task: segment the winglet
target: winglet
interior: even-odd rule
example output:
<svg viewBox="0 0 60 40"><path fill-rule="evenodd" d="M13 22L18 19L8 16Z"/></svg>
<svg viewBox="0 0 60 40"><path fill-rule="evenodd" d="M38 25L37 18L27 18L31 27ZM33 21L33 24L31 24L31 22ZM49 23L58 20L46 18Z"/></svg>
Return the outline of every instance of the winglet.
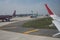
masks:
<svg viewBox="0 0 60 40"><path fill-rule="evenodd" d="M51 11L47 5L46 3L45 6L47 10L50 15L54 15L52 11Z"/></svg>

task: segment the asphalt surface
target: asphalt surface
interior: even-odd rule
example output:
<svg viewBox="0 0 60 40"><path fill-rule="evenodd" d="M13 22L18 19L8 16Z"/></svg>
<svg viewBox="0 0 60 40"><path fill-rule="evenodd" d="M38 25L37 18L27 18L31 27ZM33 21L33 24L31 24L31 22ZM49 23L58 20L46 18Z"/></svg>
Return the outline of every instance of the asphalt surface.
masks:
<svg viewBox="0 0 60 40"><path fill-rule="evenodd" d="M35 28L28 28L22 27L22 24L26 22L27 21L18 21L20 22L13 23L6 25L5 25L1 27L0 26L0 30L8 31L12 32L21 33L25 34L25 33L25 32L29 32L27 33L26 34L33 35L44 36L53 37L51 36L59 31L56 29L39 29L36 31L35 32ZM58 37L60 38L60 34Z"/></svg>
<svg viewBox="0 0 60 40"><path fill-rule="evenodd" d="M50 37L42 36L30 35L19 33L12 32L8 31L0 30L0 40L60 40L60 38L56 38Z"/></svg>
<svg viewBox="0 0 60 40"><path fill-rule="evenodd" d="M17 17L15 18L14 18L10 21L12 22L0 22L0 40L60 40L60 38L54 38L51 36L59 31L52 29L41 29L29 28L22 27L22 24L29 20L34 20L36 18L24 17ZM40 17L38 18L42 18L44 17Z"/></svg>

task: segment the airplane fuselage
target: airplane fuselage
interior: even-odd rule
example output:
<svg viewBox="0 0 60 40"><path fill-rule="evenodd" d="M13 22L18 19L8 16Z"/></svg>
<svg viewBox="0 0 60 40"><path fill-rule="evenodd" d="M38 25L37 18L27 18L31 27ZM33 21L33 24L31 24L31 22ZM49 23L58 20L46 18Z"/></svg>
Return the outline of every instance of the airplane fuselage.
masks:
<svg viewBox="0 0 60 40"><path fill-rule="evenodd" d="M9 20L13 17L10 15L0 15L0 20L4 21L2 22L7 21L11 21Z"/></svg>
<svg viewBox="0 0 60 40"><path fill-rule="evenodd" d="M16 16L16 10L14 10L13 15L0 15L0 20L2 20L2 22L6 21L10 21L10 19Z"/></svg>

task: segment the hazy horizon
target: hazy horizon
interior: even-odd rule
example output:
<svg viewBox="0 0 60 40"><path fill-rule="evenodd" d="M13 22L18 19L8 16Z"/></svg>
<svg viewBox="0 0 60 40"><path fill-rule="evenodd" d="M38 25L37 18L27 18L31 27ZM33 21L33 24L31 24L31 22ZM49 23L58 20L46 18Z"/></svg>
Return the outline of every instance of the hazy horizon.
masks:
<svg viewBox="0 0 60 40"><path fill-rule="evenodd" d="M37 13L38 12L40 14L47 14L46 8L45 8L44 4L48 4L48 5L54 13L59 14L60 12L60 0L0 0L0 15L3 14L1 15L6 14L13 14L13 11L16 10L17 14L30 14L32 9L33 13Z"/></svg>

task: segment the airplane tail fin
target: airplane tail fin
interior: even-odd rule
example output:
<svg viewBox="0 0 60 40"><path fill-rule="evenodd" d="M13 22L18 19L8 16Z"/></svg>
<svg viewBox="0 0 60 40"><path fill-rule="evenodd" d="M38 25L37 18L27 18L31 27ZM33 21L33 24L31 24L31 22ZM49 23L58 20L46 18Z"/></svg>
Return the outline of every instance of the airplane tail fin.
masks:
<svg viewBox="0 0 60 40"><path fill-rule="evenodd" d="M13 15L13 17L16 17L16 10L14 10Z"/></svg>

